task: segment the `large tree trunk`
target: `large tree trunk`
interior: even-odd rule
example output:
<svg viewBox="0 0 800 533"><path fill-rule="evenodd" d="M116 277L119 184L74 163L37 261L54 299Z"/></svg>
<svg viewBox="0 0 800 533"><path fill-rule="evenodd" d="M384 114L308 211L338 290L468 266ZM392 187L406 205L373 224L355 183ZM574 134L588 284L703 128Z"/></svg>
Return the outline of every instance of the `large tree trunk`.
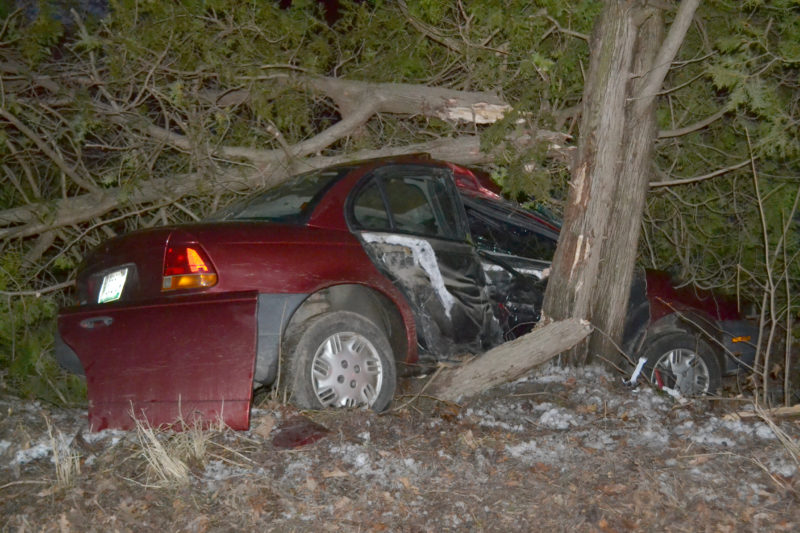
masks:
<svg viewBox="0 0 800 533"><path fill-rule="evenodd" d="M660 12L642 2L608 0L595 28L589 71L585 86L579 141L562 231L544 301L544 313L548 318L561 319L571 317L588 319L597 328L589 344L580 344L569 353L571 363L585 363L596 350L613 355L605 346L611 341L618 342L622 333L637 247L655 136L655 100L671 62L688 28L700 0L683 0L666 40L662 43L663 23Z"/></svg>
<svg viewBox="0 0 800 533"><path fill-rule="evenodd" d="M601 264L609 266L600 270L591 315L594 326L607 334L594 336L589 345L589 354L602 353L613 359L616 352L610 340L618 342L622 335L639 240L645 200L651 175L653 153L657 134L655 108L656 98L644 98L635 100L626 106L625 127L623 138L625 155L620 163L619 175L609 216L612 222L602 243ZM639 28L633 61L632 93L639 96L645 81L645 74L651 70L663 36L664 25L660 9L647 9L642 14L647 17Z"/></svg>

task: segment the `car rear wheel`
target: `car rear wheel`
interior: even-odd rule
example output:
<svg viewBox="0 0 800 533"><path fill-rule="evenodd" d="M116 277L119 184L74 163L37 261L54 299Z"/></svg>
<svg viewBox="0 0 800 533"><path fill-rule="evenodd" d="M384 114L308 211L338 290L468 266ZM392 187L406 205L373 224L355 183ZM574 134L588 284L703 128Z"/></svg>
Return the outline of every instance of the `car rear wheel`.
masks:
<svg viewBox="0 0 800 533"><path fill-rule="evenodd" d="M685 396L694 396L714 393L720 388L721 374L719 362L711 347L706 342L687 332L674 332L657 337L646 344L642 353L647 359L646 374L652 383L659 388L670 387Z"/></svg>
<svg viewBox="0 0 800 533"><path fill-rule="evenodd" d="M284 360L286 371L286 384L289 388L290 399L297 407L312 409L331 407L369 407L377 411L385 410L391 402L395 390L396 376L393 354L386 336L382 330L371 321L358 314L344 311L338 311L318 315L301 324L290 336L285 347Z"/></svg>

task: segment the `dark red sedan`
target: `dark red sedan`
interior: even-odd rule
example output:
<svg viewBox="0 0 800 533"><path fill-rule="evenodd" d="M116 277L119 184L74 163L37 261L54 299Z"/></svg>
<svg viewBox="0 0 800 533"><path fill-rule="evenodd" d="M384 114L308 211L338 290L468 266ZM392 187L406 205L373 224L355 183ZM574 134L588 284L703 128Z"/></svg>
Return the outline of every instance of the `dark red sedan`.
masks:
<svg viewBox="0 0 800 533"><path fill-rule="evenodd" d="M558 235L558 224L543 214L524 210L501 199L486 181L463 167L418 156L373 160L312 171L230 206L203 223L142 230L112 239L91 252L78 279L79 305L60 311L56 356L64 367L86 374L91 428L132 428L133 418L145 417L155 425L218 419L236 429L248 428L253 385L275 385L302 408L367 406L382 411L392 400L398 375L413 373L456 354L479 353L528 328L538 319L545 271ZM677 325L680 310L709 319L716 327L740 317L719 303L704 302L701 296L680 293L648 276L647 289L633 290L629 338L652 359L653 377L691 392L712 391L728 358L715 352L713 361L700 350L698 330ZM714 333L725 343L730 334Z"/></svg>

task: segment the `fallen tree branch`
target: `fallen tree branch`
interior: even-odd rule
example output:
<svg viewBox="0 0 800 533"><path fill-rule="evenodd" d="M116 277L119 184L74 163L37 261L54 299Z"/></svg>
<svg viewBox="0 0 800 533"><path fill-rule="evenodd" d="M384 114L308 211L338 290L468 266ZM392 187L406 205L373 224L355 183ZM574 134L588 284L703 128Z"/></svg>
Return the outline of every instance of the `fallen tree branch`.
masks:
<svg viewBox="0 0 800 533"><path fill-rule="evenodd" d="M331 98L340 109L341 120L311 138L276 149L264 149L242 146L215 146L207 152L210 156L246 164L230 166L216 175L198 172L140 181L132 191L130 186L101 188L83 180L58 157L53 159L62 171L91 193L34 203L0 211L0 240L29 237L63 226L83 223L114 210L178 200L182 197L275 185L293 173L355 160L424 152L436 158L468 165L492 162L493 154L481 153L479 136L472 135L444 138L414 145L366 150L342 156L315 155L354 133L378 113L430 116L453 122L462 121L483 124L499 121L511 107L491 92L467 91L408 84L377 83L299 74L288 74L278 76L286 82L303 84L310 90ZM183 152L195 152L197 141L159 126L138 115L119 112L119 108L94 101L95 108L110 121L124 128L133 128L151 140ZM517 132L508 142L523 147L547 142L550 154L563 161L568 161L571 147L566 145L570 137L559 132L538 130ZM207 92L200 97L215 106L219 98L231 94ZM235 90L237 104L251 98L247 90ZM16 126L19 122L5 110L0 115ZM37 145L46 154L48 149L40 140ZM71 91L53 87L54 91L67 94Z"/></svg>
<svg viewBox="0 0 800 533"><path fill-rule="evenodd" d="M143 181L132 191L126 187L108 188L99 193L87 194L48 202L36 203L0 212L0 240L33 236L63 226L82 223L118 208L141 205L171 199L175 201L183 197L228 191L242 191L250 188L276 185L294 173L359 160L419 153L429 153L433 158L446 160L465 165L487 164L494 159L494 154L481 152L479 136L466 135L460 137L439 139L425 143L361 151L337 156L315 156L288 162L283 151L274 151L274 158L258 170L247 173L233 169L215 176L212 182L206 174L192 173ZM527 140L534 143L542 138L535 136ZM569 147L557 147L568 154Z"/></svg>
<svg viewBox="0 0 800 533"><path fill-rule="evenodd" d="M591 333L592 326L586 321L573 318L551 323L537 328L523 336L500 345L461 366L453 368L446 368L438 375L437 380L430 389L429 394L445 401L457 401L461 398L474 396L495 386L518 379L535 367L550 360L557 355L573 347Z"/></svg>
<svg viewBox="0 0 800 533"><path fill-rule="evenodd" d="M53 150L52 150L42 138L24 124L16 117L6 110L0 107L0 117L9 122L18 130L31 140L47 157L51 159L62 172L68 176L78 185L90 192L94 192L98 190L97 186L93 183L81 177Z"/></svg>

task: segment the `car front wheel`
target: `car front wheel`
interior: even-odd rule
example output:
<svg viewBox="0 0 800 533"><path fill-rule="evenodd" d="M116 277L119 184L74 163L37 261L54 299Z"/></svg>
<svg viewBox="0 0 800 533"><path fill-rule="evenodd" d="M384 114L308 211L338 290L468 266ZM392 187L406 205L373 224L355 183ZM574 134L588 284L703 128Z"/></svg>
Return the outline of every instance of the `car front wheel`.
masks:
<svg viewBox="0 0 800 533"><path fill-rule="evenodd" d="M385 410L391 402L395 390L396 376L393 354L384 332L371 321L358 314L345 311L336 311L315 316L302 324L290 335L285 348L284 361L286 372L286 384L289 388L290 399L297 407L312 409L331 407L369 407L377 411Z"/></svg>
<svg viewBox="0 0 800 533"><path fill-rule="evenodd" d="M719 362L714 352L706 342L687 332L675 332L658 337L647 343L642 353L647 358L646 373L652 384L660 388L668 387L685 396L695 396L716 393L720 386L721 374Z"/></svg>

